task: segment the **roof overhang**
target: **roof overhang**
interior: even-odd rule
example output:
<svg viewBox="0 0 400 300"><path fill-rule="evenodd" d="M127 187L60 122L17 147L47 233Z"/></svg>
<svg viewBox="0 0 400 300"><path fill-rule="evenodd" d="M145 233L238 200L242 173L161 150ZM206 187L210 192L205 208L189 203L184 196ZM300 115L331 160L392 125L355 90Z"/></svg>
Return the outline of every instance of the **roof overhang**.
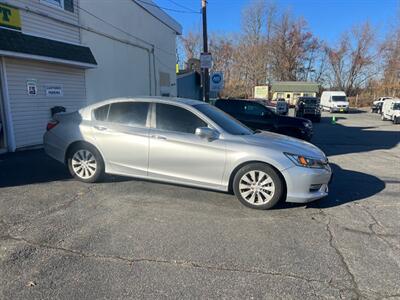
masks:
<svg viewBox="0 0 400 300"><path fill-rule="evenodd" d="M97 63L89 47L57 41L45 38L28 35L15 30L1 29L0 27L0 56L29 59L73 66L80 68L93 68L97 66Z"/></svg>

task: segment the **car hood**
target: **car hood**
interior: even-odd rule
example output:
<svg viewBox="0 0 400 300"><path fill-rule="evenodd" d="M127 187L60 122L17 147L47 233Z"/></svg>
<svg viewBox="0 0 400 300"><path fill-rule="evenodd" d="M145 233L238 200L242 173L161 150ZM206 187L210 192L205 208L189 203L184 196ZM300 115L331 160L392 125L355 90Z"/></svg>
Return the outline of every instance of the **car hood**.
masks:
<svg viewBox="0 0 400 300"><path fill-rule="evenodd" d="M243 136L243 139L249 144L275 150L280 152L284 152L294 154L302 155L315 158L324 159L327 157L322 150L312 144L302 140L279 134L265 131L260 132L262 133L255 133L257 134Z"/></svg>

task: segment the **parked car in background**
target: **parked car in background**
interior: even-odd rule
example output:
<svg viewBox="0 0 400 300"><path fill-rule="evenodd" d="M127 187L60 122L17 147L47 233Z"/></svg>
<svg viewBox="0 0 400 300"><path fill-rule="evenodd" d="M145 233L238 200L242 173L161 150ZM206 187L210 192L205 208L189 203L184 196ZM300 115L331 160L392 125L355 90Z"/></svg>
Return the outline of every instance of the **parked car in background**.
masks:
<svg viewBox="0 0 400 300"><path fill-rule="evenodd" d="M321 120L320 99L315 97L299 97L297 101L296 100L295 111L295 116L297 117L301 117L313 120L316 122L320 122Z"/></svg>
<svg viewBox="0 0 400 300"><path fill-rule="evenodd" d="M266 100L262 100L256 99L255 101L267 107L272 110L276 113L280 115L287 115L289 111L289 106L287 102L282 98L283 99L279 99L276 101Z"/></svg>
<svg viewBox="0 0 400 300"><path fill-rule="evenodd" d="M282 115L288 115L289 109L289 105L284 98L278 98L276 102L276 113Z"/></svg>
<svg viewBox="0 0 400 300"><path fill-rule="evenodd" d="M382 108L384 101L390 99L394 99L391 97L381 97L374 101L373 102L371 108L371 112L374 113L382 113Z"/></svg>
<svg viewBox="0 0 400 300"><path fill-rule="evenodd" d="M382 120L390 120L395 124L400 124L400 99L396 98L397 99L391 98L393 99L387 99L383 102L382 113L382 117L381 115Z"/></svg>
<svg viewBox="0 0 400 300"><path fill-rule="evenodd" d="M345 92L341 91L324 91L321 96L321 109L324 110L331 112L345 112L345 113L349 112L349 103L346 96Z"/></svg>
<svg viewBox="0 0 400 300"><path fill-rule="evenodd" d="M232 116L247 126L254 130L266 130L302 139L310 141L313 135L313 127L311 121L303 118L299 118L279 115L269 108L255 101L245 100L224 100L220 99L216 101L215 106Z"/></svg>
<svg viewBox="0 0 400 300"><path fill-rule="evenodd" d="M132 99L112 99L94 104L73 113L55 115L53 121L49 122L44 139L44 145L46 153L57 160L68 165L69 171L76 179L89 183L99 181L103 174L107 173L161 181L224 191L232 191L243 204L251 208L266 209L273 207L282 199L291 202L304 203L327 196L331 170L325 154L318 148L312 144L288 137L268 132L257 132L253 131L212 105L195 100L154 97Z"/></svg>

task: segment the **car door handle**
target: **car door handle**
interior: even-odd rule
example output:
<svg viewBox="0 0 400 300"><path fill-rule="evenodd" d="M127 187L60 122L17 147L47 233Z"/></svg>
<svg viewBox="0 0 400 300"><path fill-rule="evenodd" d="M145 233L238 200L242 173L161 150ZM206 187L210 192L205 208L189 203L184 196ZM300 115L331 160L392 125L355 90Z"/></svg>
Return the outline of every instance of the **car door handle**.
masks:
<svg viewBox="0 0 400 300"><path fill-rule="evenodd" d="M100 131L104 131L107 130L107 127L98 125L95 125L94 128Z"/></svg>
<svg viewBox="0 0 400 300"><path fill-rule="evenodd" d="M156 135L152 135L149 137L156 139L162 140L166 140L167 138L164 136Z"/></svg>

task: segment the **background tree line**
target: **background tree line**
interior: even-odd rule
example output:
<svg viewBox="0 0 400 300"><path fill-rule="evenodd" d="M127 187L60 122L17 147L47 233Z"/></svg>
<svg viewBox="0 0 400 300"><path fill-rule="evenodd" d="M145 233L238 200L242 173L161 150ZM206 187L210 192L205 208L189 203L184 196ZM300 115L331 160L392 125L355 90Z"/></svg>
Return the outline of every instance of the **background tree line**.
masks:
<svg viewBox="0 0 400 300"><path fill-rule="evenodd" d="M374 30L368 22L355 26L342 34L337 42L329 44L315 36L309 29L305 19L295 17L288 11L281 11L274 3L258 0L251 3L242 10L241 31L234 35L214 34L210 36L209 49L213 56L213 70L224 71L225 81L225 88L222 95L236 97L252 97L253 87L257 85L264 85L268 82L275 81L314 81L320 83L323 88L343 90L350 96L360 95L371 98L381 95L400 96L400 22L393 24L389 33L384 41L378 41ZM185 61L192 58L199 58L202 47L202 39L201 32L192 30L180 39Z"/></svg>

